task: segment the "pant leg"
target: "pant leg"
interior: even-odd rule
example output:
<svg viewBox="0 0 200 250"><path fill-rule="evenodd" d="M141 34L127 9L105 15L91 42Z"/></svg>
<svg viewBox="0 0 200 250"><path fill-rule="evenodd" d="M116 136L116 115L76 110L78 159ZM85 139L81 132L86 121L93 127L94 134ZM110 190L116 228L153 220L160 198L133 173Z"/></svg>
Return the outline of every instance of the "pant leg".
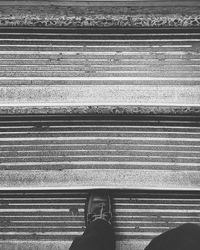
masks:
<svg viewBox="0 0 200 250"><path fill-rule="evenodd" d="M188 223L168 231L160 235L153 239L145 249L146 250L200 250L200 226L190 223Z"/></svg>
<svg viewBox="0 0 200 250"><path fill-rule="evenodd" d="M111 225L105 221L101 219L99 219L89 224L84 233L82 236L75 238L70 248L70 250L115 250L115 240L114 231Z"/></svg>

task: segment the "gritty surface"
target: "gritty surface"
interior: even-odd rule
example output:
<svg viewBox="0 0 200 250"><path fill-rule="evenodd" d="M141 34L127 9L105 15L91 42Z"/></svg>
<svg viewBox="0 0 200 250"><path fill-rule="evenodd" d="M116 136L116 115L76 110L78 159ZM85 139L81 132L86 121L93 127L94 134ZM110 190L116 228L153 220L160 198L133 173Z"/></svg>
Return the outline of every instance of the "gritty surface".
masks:
<svg viewBox="0 0 200 250"><path fill-rule="evenodd" d="M200 7L195 8L193 7L188 8L186 7L181 8L177 7L172 8L168 7L161 8L157 7L152 8L114 7L80 7L44 6L14 6L1 6L0 13L0 26L14 26L47 27L124 27L200 27Z"/></svg>
<svg viewBox="0 0 200 250"><path fill-rule="evenodd" d="M123 115L144 114L152 114L156 115L163 114L186 115L186 114L195 115L200 115L200 107L184 107L152 106L127 106L129 105L118 106L104 105L98 106L92 105L94 106L80 106L56 107L57 106L48 107L1 107L0 114L65 114L69 115L72 114L81 115L79 114L85 115L89 114L94 115Z"/></svg>
<svg viewBox="0 0 200 250"><path fill-rule="evenodd" d="M101 27L161 27L188 27L186 28L200 27L200 7L189 7L191 8L183 7L182 8L176 7L171 8L167 7L162 8L156 7L151 8L137 7L138 8L130 7L73 7L51 6L47 7L29 6L1 6L0 11L0 27L13 27L22 26L33 27L67 27L71 28L82 27L92 27L96 28ZM149 107L117 106L104 106L61 107L49 107L44 108L32 107L20 107L16 108L10 107L2 107L0 111L1 114L25 113L46 113L85 114L156 114L167 113L174 114L199 114L200 110L199 107Z"/></svg>

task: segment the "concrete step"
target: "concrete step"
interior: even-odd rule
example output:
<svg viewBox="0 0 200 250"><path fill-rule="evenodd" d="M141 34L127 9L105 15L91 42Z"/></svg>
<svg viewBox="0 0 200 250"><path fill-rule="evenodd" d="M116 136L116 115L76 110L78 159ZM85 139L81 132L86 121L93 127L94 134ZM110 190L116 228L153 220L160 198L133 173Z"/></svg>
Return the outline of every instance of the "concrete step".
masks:
<svg viewBox="0 0 200 250"><path fill-rule="evenodd" d="M123 28L152 27L156 28L161 27L178 27L182 28L189 27L200 27L200 2L197 0L178 0L174 1L170 0L128 0L124 1L120 0L114 0L110 1L106 0L97 0L79 1L75 0L71 1L67 0L49 1L27 0L29 1L8 1L0 0L0 26L9 27L11 26L18 27L26 26L31 27L74 27L78 28L89 27L103 28L114 27Z"/></svg>
<svg viewBox="0 0 200 250"><path fill-rule="evenodd" d="M32 6L47 6L51 5L56 6L129 6L146 7L159 6L157 7L163 6L183 6L181 7L188 6L199 6L200 4L198 0L174 0L176 1L168 0L124 0L126 1L118 0L67 0L60 0L56 1L50 0L52 1L46 0L29 0L25 1L21 0L17 0L12 1L12 0L7 1L3 0L0 0L0 6L8 6L12 5L17 6L15 5L21 6L19 5L25 6L23 5Z"/></svg>
<svg viewBox="0 0 200 250"><path fill-rule="evenodd" d="M200 107L200 89L199 85L200 75L199 70L200 56L199 49L200 33L198 29L189 30L165 29L148 29L144 30L126 29L97 30L83 29L38 29L24 28L10 29L0 28L0 110L8 112L14 108L22 109L27 107L31 110L53 107L62 108L76 106L113 105L117 106L130 105L137 107L138 105L155 106L167 106Z"/></svg>
<svg viewBox="0 0 200 250"><path fill-rule="evenodd" d="M68 249L74 237L81 235L85 227L84 218L84 207L88 191L58 191L54 190L48 191L41 190L35 191L25 191L1 191L0 196L0 219L1 223L0 228L0 248L3 250L20 250L25 249L36 250L48 249L61 250ZM113 222L117 243L117 250L143 250L152 238L161 233L184 223L200 223L199 212L200 214L200 194L199 192L145 191L122 191L117 190L110 192L113 199Z"/></svg>
<svg viewBox="0 0 200 250"><path fill-rule="evenodd" d="M115 116L105 115L73 115L69 116L49 115L18 115L12 116L2 115L0 122L0 189L4 190L19 189L64 189L107 188L112 189L121 188L125 189L200 190L199 156L200 150L200 120L198 115L187 115L183 116L167 115L119 115Z"/></svg>

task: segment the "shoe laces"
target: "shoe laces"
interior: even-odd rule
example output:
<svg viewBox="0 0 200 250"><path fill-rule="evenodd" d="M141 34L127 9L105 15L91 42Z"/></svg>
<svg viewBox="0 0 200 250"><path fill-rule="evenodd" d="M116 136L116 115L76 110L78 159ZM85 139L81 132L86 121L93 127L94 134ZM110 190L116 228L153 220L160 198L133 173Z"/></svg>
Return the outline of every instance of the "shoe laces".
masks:
<svg viewBox="0 0 200 250"><path fill-rule="evenodd" d="M88 214L88 221L91 220L89 221L94 221L98 219L102 219L110 223L112 222L110 221L112 216L111 213L107 212L104 212L105 204L99 204L101 205L97 208L100 209L100 213L98 214L93 214L95 213Z"/></svg>

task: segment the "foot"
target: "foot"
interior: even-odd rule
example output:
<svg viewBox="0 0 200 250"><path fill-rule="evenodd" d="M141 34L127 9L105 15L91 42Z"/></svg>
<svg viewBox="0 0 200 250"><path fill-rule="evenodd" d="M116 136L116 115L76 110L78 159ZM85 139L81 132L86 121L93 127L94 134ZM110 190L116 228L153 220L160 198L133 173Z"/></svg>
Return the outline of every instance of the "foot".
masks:
<svg viewBox="0 0 200 250"><path fill-rule="evenodd" d="M112 215L111 206L111 201L108 191L102 190L95 190L91 192L88 198L88 202L87 203L85 213L86 211L86 226L90 224L92 222L98 219L102 219L106 221L111 224Z"/></svg>

